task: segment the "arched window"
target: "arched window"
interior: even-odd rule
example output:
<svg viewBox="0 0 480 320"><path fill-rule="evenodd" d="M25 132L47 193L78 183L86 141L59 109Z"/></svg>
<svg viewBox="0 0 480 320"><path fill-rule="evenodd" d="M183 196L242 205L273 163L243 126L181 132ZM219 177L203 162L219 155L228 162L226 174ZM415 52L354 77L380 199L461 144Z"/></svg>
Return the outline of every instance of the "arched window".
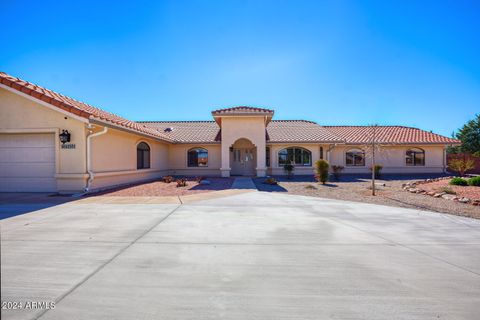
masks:
<svg viewBox="0 0 480 320"><path fill-rule="evenodd" d="M189 150L188 151L187 155L188 159L188 167L203 167L208 165L208 152L206 149L202 148L193 148Z"/></svg>
<svg viewBox="0 0 480 320"><path fill-rule="evenodd" d="M424 166L425 164L425 151L419 148L412 148L406 151L406 165L409 166Z"/></svg>
<svg viewBox="0 0 480 320"><path fill-rule="evenodd" d="M137 169L145 169L150 168L150 148L148 144L144 142L140 142L137 146Z"/></svg>
<svg viewBox="0 0 480 320"><path fill-rule="evenodd" d="M346 152L346 166L365 166L365 153L363 150L359 149L351 149Z"/></svg>
<svg viewBox="0 0 480 320"><path fill-rule="evenodd" d="M292 147L283 149L278 152L278 166L282 166L286 164L292 164L298 166L312 166L312 160L311 153L309 150L299 147Z"/></svg>

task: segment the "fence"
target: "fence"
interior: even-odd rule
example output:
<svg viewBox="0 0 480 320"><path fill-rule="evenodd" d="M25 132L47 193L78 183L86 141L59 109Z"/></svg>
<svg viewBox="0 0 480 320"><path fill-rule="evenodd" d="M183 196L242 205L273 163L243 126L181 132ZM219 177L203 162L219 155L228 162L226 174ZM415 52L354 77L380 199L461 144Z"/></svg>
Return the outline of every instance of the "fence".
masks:
<svg viewBox="0 0 480 320"><path fill-rule="evenodd" d="M469 173L480 174L480 157L475 157L469 154L447 154L447 165L451 160L456 159L461 159L465 158L466 159L470 158L470 159L474 160L475 164L475 168L471 170L467 171L467 173ZM453 171L451 170L449 168L449 171Z"/></svg>

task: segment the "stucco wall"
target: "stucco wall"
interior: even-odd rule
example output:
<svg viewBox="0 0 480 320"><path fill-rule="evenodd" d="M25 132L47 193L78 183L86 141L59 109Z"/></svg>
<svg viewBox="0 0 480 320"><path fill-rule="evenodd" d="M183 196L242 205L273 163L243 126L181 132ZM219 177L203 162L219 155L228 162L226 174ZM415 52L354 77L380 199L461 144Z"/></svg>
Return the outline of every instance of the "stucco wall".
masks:
<svg viewBox="0 0 480 320"><path fill-rule="evenodd" d="M381 147L376 154L376 162L383 165L382 173L441 173L444 169L444 146L414 145L416 146L389 146ZM364 148L351 145L353 146L337 146L332 150L330 160L330 165L341 165L345 167L344 173L369 173L371 164L371 153L368 148ZM366 150L366 159L364 167L352 167L346 166L345 159L345 152L353 148ZM407 166L405 160L405 152L411 148L422 148L425 152L425 166Z"/></svg>
<svg viewBox="0 0 480 320"><path fill-rule="evenodd" d="M178 144L176 145L169 145L168 157L169 159L169 166L171 174L175 175L198 176L220 176L221 158L221 144ZM189 149L198 147L208 150L208 165L204 167L188 167L187 162L187 153Z"/></svg>
<svg viewBox="0 0 480 320"><path fill-rule="evenodd" d="M92 169L95 175L92 185L92 189L104 188L108 186L117 185L139 181L158 178L169 173L168 144L134 134L110 128L105 134L92 138L91 145ZM150 147L150 169L137 169L137 145L141 142L146 142Z"/></svg>
<svg viewBox="0 0 480 320"><path fill-rule="evenodd" d="M0 87L0 132L21 133L50 132L55 132L56 156L56 166L57 188L60 190L81 190L84 186L86 177L85 136L85 124L73 116L60 113L28 98L9 91ZM67 129L71 134L71 143L75 144L75 149L61 149L58 139L58 134L63 129Z"/></svg>

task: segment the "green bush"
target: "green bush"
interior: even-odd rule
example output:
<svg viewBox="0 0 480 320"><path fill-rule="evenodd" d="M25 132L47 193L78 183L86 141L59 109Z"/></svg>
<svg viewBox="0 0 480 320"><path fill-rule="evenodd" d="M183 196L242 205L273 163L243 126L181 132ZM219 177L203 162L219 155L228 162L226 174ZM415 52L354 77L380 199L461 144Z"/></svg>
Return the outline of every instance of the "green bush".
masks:
<svg viewBox="0 0 480 320"><path fill-rule="evenodd" d="M462 178L457 177L452 179L451 179L449 183L451 185L463 186L467 186L468 185L467 180L466 180Z"/></svg>
<svg viewBox="0 0 480 320"><path fill-rule="evenodd" d="M329 163L325 160L322 159L315 162L315 166L316 176L318 180L324 184L328 181L329 167Z"/></svg>
<svg viewBox="0 0 480 320"><path fill-rule="evenodd" d="M475 176L477 177L473 177L468 180L468 185L473 186L475 186L480 187L480 176Z"/></svg>

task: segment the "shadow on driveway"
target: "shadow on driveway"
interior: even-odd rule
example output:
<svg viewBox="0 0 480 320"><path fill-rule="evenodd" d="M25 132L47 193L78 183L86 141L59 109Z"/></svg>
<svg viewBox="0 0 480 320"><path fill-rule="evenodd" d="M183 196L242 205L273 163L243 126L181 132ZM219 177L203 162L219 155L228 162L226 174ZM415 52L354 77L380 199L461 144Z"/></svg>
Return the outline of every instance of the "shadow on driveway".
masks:
<svg viewBox="0 0 480 320"><path fill-rule="evenodd" d="M66 195L64 196L53 193L0 193L0 220L27 213L51 207L72 201L78 200L79 199Z"/></svg>

